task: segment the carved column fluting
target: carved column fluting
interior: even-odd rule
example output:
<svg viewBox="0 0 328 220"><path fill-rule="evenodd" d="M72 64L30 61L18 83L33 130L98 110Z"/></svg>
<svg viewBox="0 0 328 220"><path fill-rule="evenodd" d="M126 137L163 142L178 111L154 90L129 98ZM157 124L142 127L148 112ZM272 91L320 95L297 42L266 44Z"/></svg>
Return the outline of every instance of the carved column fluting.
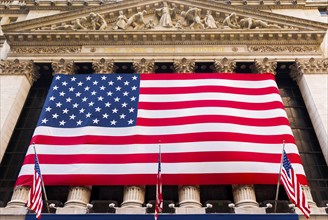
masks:
<svg viewBox="0 0 328 220"><path fill-rule="evenodd" d="M187 60L186 58L182 58L182 59L178 61L174 61L173 63L174 71L177 73L194 73L195 71L195 61L193 60Z"/></svg>
<svg viewBox="0 0 328 220"><path fill-rule="evenodd" d="M310 208L317 207L317 205L314 201L312 196L311 191L309 186L302 186L302 189L304 193L308 203L310 207Z"/></svg>
<svg viewBox="0 0 328 220"><path fill-rule="evenodd" d="M236 207L251 207L249 208L259 207L258 203L256 201L256 197L254 187L253 185L234 185L232 186L233 192L234 202Z"/></svg>
<svg viewBox="0 0 328 220"><path fill-rule="evenodd" d="M37 69L33 61L34 60L25 61L21 61L17 59L13 60L0 61L0 75L25 75L27 79L31 85L39 78L39 74Z"/></svg>
<svg viewBox="0 0 328 220"><path fill-rule="evenodd" d="M222 73L234 73L235 71L236 65L236 61L234 60L230 60L226 58L224 58L220 60L215 60L214 62L215 72Z"/></svg>
<svg viewBox="0 0 328 220"><path fill-rule="evenodd" d="M267 58L262 59L264 60L259 60L255 59L254 63L251 68L253 73L273 73L271 74L276 75L277 61L276 59L272 60L271 60Z"/></svg>
<svg viewBox="0 0 328 220"><path fill-rule="evenodd" d="M328 143L327 136L328 132L327 123L327 97L326 95L328 91L327 80L328 82L328 58L320 59L311 58L309 59L296 59L294 64L290 67L291 69L290 75L297 83L301 92L305 105L307 109L323 153L326 163L328 163Z"/></svg>
<svg viewBox="0 0 328 220"><path fill-rule="evenodd" d="M52 62L52 69L53 67L54 74L63 74L70 75L75 74L76 68L73 61L67 61L64 59L59 59L61 60Z"/></svg>
<svg viewBox="0 0 328 220"><path fill-rule="evenodd" d="M189 208L198 208L202 207L202 204L200 202L200 191L199 186L193 186L187 185L189 186L179 186L179 193L178 191L179 199L179 205L180 207Z"/></svg>
<svg viewBox="0 0 328 220"><path fill-rule="evenodd" d="M65 202L65 207L74 208L86 208L88 203L89 203L91 194L91 186L74 186L69 189L68 198L66 204Z"/></svg>
<svg viewBox="0 0 328 220"><path fill-rule="evenodd" d="M155 71L155 65L154 60L148 61L145 59L143 58L139 61L134 61L133 63L133 67L136 73L154 73Z"/></svg>
<svg viewBox="0 0 328 220"><path fill-rule="evenodd" d="M99 60L101 61L96 61L92 62L92 67L96 74L110 74L115 72L116 68L113 60L107 61L103 58Z"/></svg>
<svg viewBox="0 0 328 220"><path fill-rule="evenodd" d="M125 186L124 188L123 201L121 205L122 208L131 208L142 207L143 204L145 200L145 186Z"/></svg>
<svg viewBox="0 0 328 220"><path fill-rule="evenodd" d="M8 202L7 206L8 208L17 207L25 207L26 204L28 199L28 195L29 193L30 187L26 186L19 186L15 187L10 201Z"/></svg>

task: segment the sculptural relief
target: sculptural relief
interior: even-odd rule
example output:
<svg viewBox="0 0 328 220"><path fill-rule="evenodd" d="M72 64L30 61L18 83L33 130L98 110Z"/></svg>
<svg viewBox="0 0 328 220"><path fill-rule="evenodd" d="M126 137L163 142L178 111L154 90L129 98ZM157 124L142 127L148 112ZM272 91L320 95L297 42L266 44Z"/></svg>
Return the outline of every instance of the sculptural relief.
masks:
<svg viewBox="0 0 328 220"><path fill-rule="evenodd" d="M182 18L183 16L188 26L192 29L194 29L195 25L200 27L201 29L205 29L204 25L202 23L200 16L201 9L193 7L190 7L186 12L182 11L181 14Z"/></svg>
<svg viewBox="0 0 328 220"><path fill-rule="evenodd" d="M145 24L146 24L144 19L144 15L148 14L147 13L147 12L148 11L144 10L141 12L136 13L129 18L127 22L127 26L131 26L134 29L140 29L144 28Z"/></svg>
<svg viewBox="0 0 328 220"><path fill-rule="evenodd" d="M207 10L207 12L204 20L205 24L205 27L208 29L216 29L217 27L216 22L213 16L212 15L210 10Z"/></svg>
<svg viewBox="0 0 328 220"><path fill-rule="evenodd" d="M249 17L241 19L239 23L241 28L250 29L270 28L274 28L281 29L281 27L277 25L273 24L268 24L268 23L261 20L254 19Z"/></svg>
<svg viewBox="0 0 328 220"><path fill-rule="evenodd" d="M223 21L223 26L225 26L229 27L233 29L237 29L241 27L240 26L238 23L237 19L237 15L234 13L232 13L226 17Z"/></svg>
<svg viewBox="0 0 328 220"><path fill-rule="evenodd" d="M116 22L112 29L114 30L123 29L123 30L126 29L128 19L126 17L123 13L123 11L119 11L119 15L116 20Z"/></svg>
<svg viewBox="0 0 328 220"><path fill-rule="evenodd" d="M159 22L158 25L162 27L166 27L169 28L173 27L172 19L171 18L171 14L173 14L175 10L175 8L169 8L168 4L169 3L165 2L163 3L163 7L159 9L156 9L155 12L158 18L159 18Z"/></svg>

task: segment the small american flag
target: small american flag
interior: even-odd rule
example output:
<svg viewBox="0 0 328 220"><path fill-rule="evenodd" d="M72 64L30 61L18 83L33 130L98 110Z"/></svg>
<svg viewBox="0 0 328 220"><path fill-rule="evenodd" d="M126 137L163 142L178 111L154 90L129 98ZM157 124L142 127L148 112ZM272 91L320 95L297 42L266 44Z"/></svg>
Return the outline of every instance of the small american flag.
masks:
<svg viewBox="0 0 328 220"><path fill-rule="evenodd" d="M162 189L161 169L161 152L159 152L158 163L157 183L156 186L156 197L155 214L155 220L159 219L158 218L159 213L163 212L162 211L163 206Z"/></svg>
<svg viewBox="0 0 328 220"><path fill-rule="evenodd" d="M289 198L303 213L306 218L309 218L310 214L310 209L306 199L305 195L302 190L301 186L294 171L293 167L292 167L290 162L285 151L283 151L283 162L281 178L282 178L282 183L286 191Z"/></svg>
<svg viewBox="0 0 328 220"><path fill-rule="evenodd" d="M39 219L41 218L41 214L43 205L42 194L42 178L39 164L38 159L36 152L35 153L35 162L33 179L33 183L29 193L28 204L27 202L27 207L34 211L36 213L36 217Z"/></svg>

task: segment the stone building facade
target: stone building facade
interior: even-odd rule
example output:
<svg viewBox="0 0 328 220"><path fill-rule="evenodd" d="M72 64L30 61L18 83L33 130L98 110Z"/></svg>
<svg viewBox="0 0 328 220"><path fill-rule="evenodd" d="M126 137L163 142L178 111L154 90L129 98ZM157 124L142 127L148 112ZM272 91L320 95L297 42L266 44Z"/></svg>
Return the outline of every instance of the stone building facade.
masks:
<svg viewBox="0 0 328 220"><path fill-rule="evenodd" d="M0 2L0 49L1 53L0 74L1 144L0 148L1 174L0 199L3 203L0 209L0 217L10 218L14 215L23 219L28 210L25 206L29 188L13 186L23 159L43 101L53 73L69 74L84 73L192 73L197 72L250 73L272 73L276 75L278 84L303 161L311 188L303 187L315 219L327 219L328 193L328 145L327 141L328 111L327 97L328 91L328 20L327 11L328 3L324 1L257 0L227 1L203 0L169 0L164 2L157 0L90 1L86 0L48 0L10 0ZM177 214L205 214L208 210L206 200L229 201L225 205L235 213L265 214L269 208L262 202L274 199L270 193L275 186L267 188L251 185L234 185L232 186L179 186L166 188L164 192L172 195L167 205ZM52 212L59 214L87 214L103 200L117 214L146 213L155 189L148 186L125 186L109 188L90 186L48 188L49 199L58 201ZM107 198L103 198L102 193L112 191ZM211 196L216 193L224 196Z"/></svg>

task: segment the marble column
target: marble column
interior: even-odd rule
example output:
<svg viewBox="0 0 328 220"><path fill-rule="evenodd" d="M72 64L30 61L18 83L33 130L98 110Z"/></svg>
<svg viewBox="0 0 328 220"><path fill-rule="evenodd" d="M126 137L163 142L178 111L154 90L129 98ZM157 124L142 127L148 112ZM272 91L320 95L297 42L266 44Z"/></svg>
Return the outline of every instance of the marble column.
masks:
<svg viewBox="0 0 328 220"><path fill-rule="evenodd" d="M309 186L302 186L302 189L304 193L308 203L310 207L310 208L317 207L317 205L314 201L312 196L311 191Z"/></svg>
<svg viewBox="0 0 328 220"><path fill-rule="evenodd" d="M297 82L308 112L320 145L322 152L327 164L328 164L328 141L327 137L328 131L328 104L327 100L328 86L328 58L324 59L316 59L312 58L308 60L304 59L296 59L294 64L291 67L290 76Z"/></svg>
<svg viewBox="0 0 328 220"><path fill-rule="evenodd" d="M14 208L25 207L26 203L27 203L30 187L24 186L18 186L14 188L13 194L10 201L8 203L6 207L10 208Z"/></svg>
<svg viewBox="0 0 328 220"><path fill-rule="evenodd" d="M232 187L235 206L236 207L250 208L254 208L259 207L258 203L256 201L256 197L255 192L254 185L233 185Z"/></svg>
<svg viewBox="0 0 328 220"><path fill-rule="evenodd" d="M6 150L6 149L20 114L25 102L30 89L34 81L38 80L39 74L33 60L23 61L16 59L12 60L0 61L0 97L1 103L0 107L1 111L0 130L0 162Z"/></svg>
<svg viewBox="0 0 328 220"><path fill-rule="evenodd" d="M65 204L65 207L80 208L86 208L89 202L91 194L91 186L75 186L70 188L68 195L68 198Z"/></svg>
<svg viewBox="0 0 328 220"><path fill-rule="evenodd" d="M179 207L192 208L198 208L202 207L202 204L200 202L200 191L199 186L193 186L187 185L189 186L179 186L179 193L178 191L179 199Z"/></svg>
<svg viewBox="0 0 328 220"><path fill-rule="evenodd" d="M144 205L145 197L145 186L125 186L124 188L123 201L121 205L122 208L133 208L142 207L143 203Z"/></svg>

